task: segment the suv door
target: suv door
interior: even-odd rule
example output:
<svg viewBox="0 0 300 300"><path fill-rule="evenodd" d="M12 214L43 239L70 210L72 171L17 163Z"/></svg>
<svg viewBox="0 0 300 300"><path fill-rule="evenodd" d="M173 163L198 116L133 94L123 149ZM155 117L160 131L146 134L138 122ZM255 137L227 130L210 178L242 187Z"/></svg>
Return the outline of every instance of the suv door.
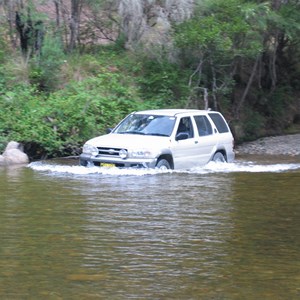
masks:
<svg viewBox="0 0 300 300"><path fill-rule="evenodd" d="M198 157L197 142L198 144L197 138L195 135L195 129L191 117L183 117L179 120L176 133L175 138L172 149L174 164L175 168L189 168L194 167L198 160L197 155Z"/></svg>
<svg viewBox="0 0 300 300"><path fill-rule="evenodd" d="M198 135L198 139L197 148L199 155L199 161L201 164L205 164L209 162L216 149L216 145L217 143L216 138L216 134L213 133L213 130L212 125L209 120L207 116L203 115L196 115L198 116L194 116L194 119L196 124Z"/></svg>

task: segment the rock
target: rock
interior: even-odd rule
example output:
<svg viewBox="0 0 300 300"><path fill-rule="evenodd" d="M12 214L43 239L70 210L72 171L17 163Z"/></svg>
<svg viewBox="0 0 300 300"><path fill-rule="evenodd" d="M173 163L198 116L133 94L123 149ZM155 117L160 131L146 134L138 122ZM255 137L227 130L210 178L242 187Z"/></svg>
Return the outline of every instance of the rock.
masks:
<svg viewBox="0 0 300 300"><path fill-rule="evenodd" d="M237 154L250 154L265 155L263 154L270 155L279 155L296 156L300 156L300 134L290 134L292 135L277 136L273 136L269 137L261 138L255 141L243 143L242 145L237 146L236 151Z"/></svg>
<svg viewBox="0 0 300 300"><path fill-rule="evenodd" d="M13 149L20 149L21 147L21 146L18 142L12 141L8 143L3 154L3 156L5 152L10 150Z"/></svg>
<svg viewBox="0 0 300 300"><path fill-rule="evenodd" d="M29 161L29 159L26 153L24 153L22 147L20 143L14 141L10 141L12 142L9 142L5 150L1 156L0 154L0 165L4 165L23 164L27 164Z"/></svg>

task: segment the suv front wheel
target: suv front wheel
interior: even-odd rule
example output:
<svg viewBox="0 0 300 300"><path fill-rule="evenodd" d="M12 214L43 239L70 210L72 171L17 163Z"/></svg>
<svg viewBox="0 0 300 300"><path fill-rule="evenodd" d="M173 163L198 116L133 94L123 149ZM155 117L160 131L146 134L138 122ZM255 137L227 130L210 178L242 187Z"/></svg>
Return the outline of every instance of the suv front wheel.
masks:
<svg viewBox="0 0 300 300"><path fill-rule="evenodd" d="M86 167L88 164L86 160L84 160L80 159L79 164L81 166L82 166Z"/></svg>
<svg viewBox="0 0 300 300"><path fill-rule="evenodd" d="M169 162L165 159L161 159L157 162L156 167L157 168L162 169L164 170L169 169L171 168Z"/></svg>

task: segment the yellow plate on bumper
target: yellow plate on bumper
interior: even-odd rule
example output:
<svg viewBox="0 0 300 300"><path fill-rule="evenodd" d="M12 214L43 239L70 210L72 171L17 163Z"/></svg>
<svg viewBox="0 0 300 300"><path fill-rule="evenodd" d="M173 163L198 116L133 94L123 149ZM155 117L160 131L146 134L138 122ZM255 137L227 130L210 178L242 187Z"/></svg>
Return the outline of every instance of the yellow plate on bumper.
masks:
<svg viewBox="0 0 300 300"><path fill-rule="evenodd" d="M101 166L104 167L109 167L107 168L115 167L115 164L105 163L101 163Z"/></svg>

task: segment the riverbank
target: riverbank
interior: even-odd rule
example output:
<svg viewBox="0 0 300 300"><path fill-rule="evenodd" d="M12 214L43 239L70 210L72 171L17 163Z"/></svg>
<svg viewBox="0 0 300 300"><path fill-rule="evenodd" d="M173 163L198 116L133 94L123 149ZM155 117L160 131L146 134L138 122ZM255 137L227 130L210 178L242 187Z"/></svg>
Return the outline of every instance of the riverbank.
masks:
<svg viewBox="0 0 300 300"><path fill-rule="evenodd" d="M262 138L251 142L246 142L236 147L236 154L252 154L261 155L265 154L270 155L279 155L296 156L300 156L300 134L289 134L291 135L278 136L274 136Z"/></svg>

